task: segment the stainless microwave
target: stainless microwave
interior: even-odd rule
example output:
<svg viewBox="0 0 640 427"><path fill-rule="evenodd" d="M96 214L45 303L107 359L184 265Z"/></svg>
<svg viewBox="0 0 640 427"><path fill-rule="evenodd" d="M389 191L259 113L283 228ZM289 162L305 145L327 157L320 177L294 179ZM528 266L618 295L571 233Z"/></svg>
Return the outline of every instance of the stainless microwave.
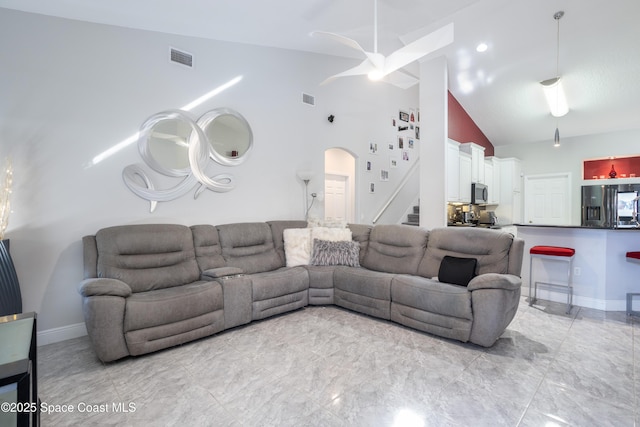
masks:
<svg viewBox="0 0 640 427"><path fill-rule="evenodd" d="M471 194L471 204L488 204L488 188L486 185L478 183L472 183Z"/></svg>

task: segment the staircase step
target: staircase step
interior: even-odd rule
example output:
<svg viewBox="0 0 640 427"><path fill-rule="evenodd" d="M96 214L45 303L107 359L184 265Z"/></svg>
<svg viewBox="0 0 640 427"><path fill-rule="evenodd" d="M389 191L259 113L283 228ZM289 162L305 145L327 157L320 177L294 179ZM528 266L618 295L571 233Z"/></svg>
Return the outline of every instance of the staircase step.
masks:
<svg viewBox="0 0 640 427"><path fill-rule="evenodd" d="M408 222L416 223L419 222L419 214L408 214L407 217Z"/></svg>
<svg viewBox="0 0 640 427"><path fill-rule="evenodd" d="M419 214L420 208L419 206L414 206L413 209L413 213L415 214Z"/></svg>
<svg viewBox="0 0 640 427"><path fill-rule="evenodd" d="M419 222L403 222L402 224L406 225L415 226L419 226Z"/></svg>

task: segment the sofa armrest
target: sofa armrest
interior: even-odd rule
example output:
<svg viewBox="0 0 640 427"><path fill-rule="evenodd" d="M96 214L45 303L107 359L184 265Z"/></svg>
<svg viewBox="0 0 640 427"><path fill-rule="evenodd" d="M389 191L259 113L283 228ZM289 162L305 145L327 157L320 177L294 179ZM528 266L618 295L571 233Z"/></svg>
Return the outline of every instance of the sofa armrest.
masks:
<svg viewBox="0 0 640 427"><path fill-rule="evenodd" d="M519 306L521 291L521 278L515 275L488 273L476 277L469 282L468 288L471 293L471 303L473 310L473 322L469 341L485 347L491 347L503 333L514 317Z"/></svg>
<svg viewBox="0 0 640 427"><path fill-rule="evenodd" d="M117 279L103 278L89 278L91 279L86 279L81 282L78 289L79 293L84 297L97 296L114 296L126 298L132 294L132 291L129 285L122 281Z"/></svg>
<svg viewBox="0 0 640 427"><path fill-rule="evenodd" d="M237 276L243 274L243 269L236 267L220 267L218 268L209 269L202 272L201 276L202 280L209 280L209 281L225 277L233 276Z"/></svg>
<svg viewBox="0 0 640 427"><path fill-rule="evenodd" d="M495 289L514 290L520 288L522 284L522 279L517 276L509 274L487 273L475 277L470 281L467 287L468 291L473 291L481 289Z"/></svg>

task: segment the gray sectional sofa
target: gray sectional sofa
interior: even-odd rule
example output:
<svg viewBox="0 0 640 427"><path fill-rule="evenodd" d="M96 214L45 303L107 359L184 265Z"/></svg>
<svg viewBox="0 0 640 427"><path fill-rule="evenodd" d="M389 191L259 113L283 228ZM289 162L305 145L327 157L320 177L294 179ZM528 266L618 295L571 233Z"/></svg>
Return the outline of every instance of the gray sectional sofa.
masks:
<svg viewBox="0 0 640 427"><path fill-rule="evenodd" d="M84 278L79 288L87 330L98 358L105 362L155 351L218 333L224 330L310 305L332 304L444 337L488 347L493 345L514 317L520 298L523 241L507 233L491 230L467 228L441 228L430 230L401 225L349 225L353 241L357 242L359 267L340 265L301 265L288 267L283 230L307 227L305 221L271 221L273 222L186 226L171 224L124 225L106 228L83 238ZM464 262L475 258L474 276L465 287L439 281L445 259L452 256Z"/></svg>

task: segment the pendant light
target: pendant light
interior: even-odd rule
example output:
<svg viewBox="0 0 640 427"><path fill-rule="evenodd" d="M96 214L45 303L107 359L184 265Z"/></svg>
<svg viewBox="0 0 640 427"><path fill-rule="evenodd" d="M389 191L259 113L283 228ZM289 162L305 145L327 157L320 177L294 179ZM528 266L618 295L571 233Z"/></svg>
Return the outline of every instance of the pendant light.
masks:
<svg viewBox="0 0 640 427"><path fill-rule="evenodd" d="M556 63L556 77L540 82L543 87L546 98L552 115L557 118L566 115L569 109L563 89L559 72L560 29L560 20L564 15L564 11L558 11L553 16L557 23L557 40ZM558 124L558 120L556 120L556 128L554 136L554 147L560 147L560 140Z"/></svg>

